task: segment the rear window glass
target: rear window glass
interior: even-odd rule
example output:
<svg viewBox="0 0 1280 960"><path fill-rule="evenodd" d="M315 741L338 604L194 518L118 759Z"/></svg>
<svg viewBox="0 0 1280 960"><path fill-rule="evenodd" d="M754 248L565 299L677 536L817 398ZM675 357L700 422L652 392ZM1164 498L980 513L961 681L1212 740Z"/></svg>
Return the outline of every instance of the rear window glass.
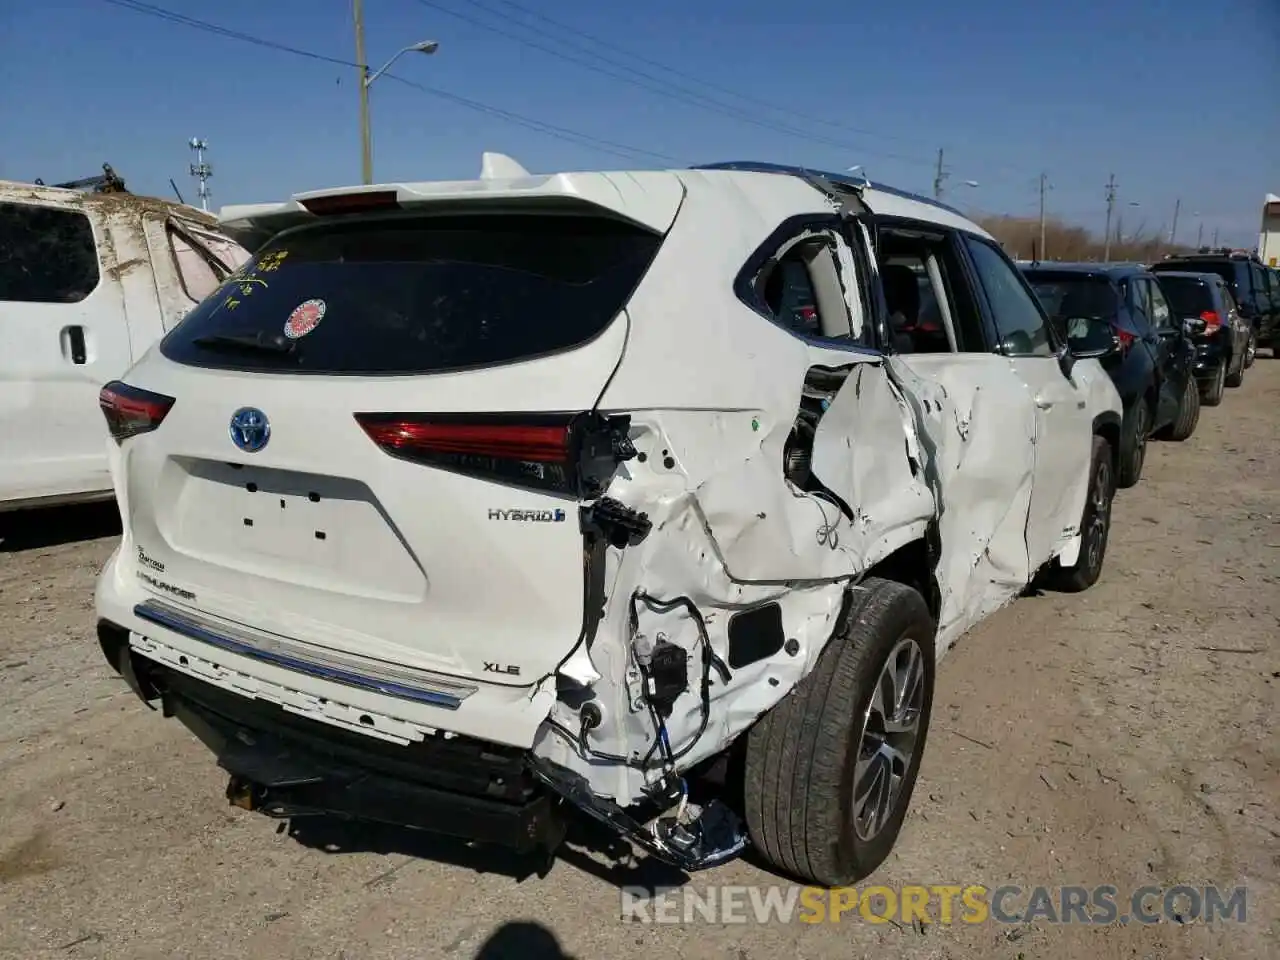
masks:
<svg viewBox="0 0 1280 960"><path fill-rule="evenodd" d="M1221 277L1239 298L1242 293L1247 298L1249 292L1247 275L1238 275L1235 262L1224 260L1215 260L1195 261L1166 261L1152 266L1152 271L1158 273L1167 271L1184 272L1212 273ZM1239 283L1241 279L1246 287L1241 291Z"/></svg>
<svg viewBox="0 0 1280 960"><path fill-rule="evenodd" d="M662 238L638 227L602 217L532 214L366 219L312 226L278 236L191 312L162 342L162 354L179 363L228 369L337 374L405 374L438 372L513 362L576 347L595 337L617 316L656 253Z"/></svg>
<svg viewBox="0 0 1280 960"><path fill-rule="evenodd" d="M1077 274L1027 271L1026 276L1049 316L1061 320L1074 318L1093 319L1112 319L1118 311L1119 302L1114 288L1108 279L1086 274Z"/></svg>
<svg viewBox="0 0 1280 960"><path fill-rule="evenodd" d="M1160 285L1166 296L1175 315L1182 317L1195 317L1206 311L1213 311L1217 309L1208 282L1189 278L1161 276Z"/></svg>

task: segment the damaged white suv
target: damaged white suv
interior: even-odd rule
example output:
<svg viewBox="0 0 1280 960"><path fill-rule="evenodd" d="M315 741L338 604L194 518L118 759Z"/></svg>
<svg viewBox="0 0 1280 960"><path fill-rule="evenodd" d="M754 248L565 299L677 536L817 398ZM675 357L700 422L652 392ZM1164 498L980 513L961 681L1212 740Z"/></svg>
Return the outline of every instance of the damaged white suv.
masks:
<svg viewBox="0 0 1280 960"><path fill-rule="evenodd" d="M377 819L520 848L554 850L572 808L687 870L719 862L751 843L778 868L809 881L837 885L868 874L889 852L905 815L928 729L936 660L962 633L1043 576L1077 590L1098 578L1107 538L1122 407L1097 361L1071 361L1017 269L984 231L948 207L865 182L754 163L655 172L528 174L507 158L488 154L482 179L317 191L281 203L224 211L224 225L259 252L103 395L125 537L98 582L99 638L107 658L146 702L160 701L218 754L233 802L280 817L320 813Z"/></svg>

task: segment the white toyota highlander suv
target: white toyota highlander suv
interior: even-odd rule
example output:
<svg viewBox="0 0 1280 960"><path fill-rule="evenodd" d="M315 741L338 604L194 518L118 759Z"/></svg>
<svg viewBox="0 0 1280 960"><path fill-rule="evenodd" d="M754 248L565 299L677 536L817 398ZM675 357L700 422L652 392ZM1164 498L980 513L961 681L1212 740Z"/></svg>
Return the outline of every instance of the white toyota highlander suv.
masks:
<svg viewBox="0 0 1280 960"><path fill-rule="evenodd" d="M1078 591L1098 578L1107 541L1122 407L1096 360L1072 360L1015 265L980 227L944 205L848 177L745 162L666 171L533 174L492 153L478 181L392 184L310 192L279 203L223 211L224 226L258 253L101 396L125 536L100 577L96 601L102 650L139 696L181 720L218 755L232 802L279 817L324 814L381 820L529 850L553 851L574 808L663 859L692 870L732 857L749 842L781 870L814 883L842 884L869 874L890 851L907 809L929 726L936 661L961 634L1037 580Z"/></svg>

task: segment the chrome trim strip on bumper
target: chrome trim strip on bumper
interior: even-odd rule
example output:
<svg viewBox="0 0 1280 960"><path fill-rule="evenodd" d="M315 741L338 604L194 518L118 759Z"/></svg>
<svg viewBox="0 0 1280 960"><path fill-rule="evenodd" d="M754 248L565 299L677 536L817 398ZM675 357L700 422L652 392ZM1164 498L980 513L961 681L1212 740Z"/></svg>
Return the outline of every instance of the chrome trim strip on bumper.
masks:
<svg viewBox="0 0 1280 960"><path fill-rule="evenodd" d="M191 615L159 601L148 601L134 606L134 614L144 620L219 649L313 677L406 700L457 710L463 701L477 691L478 687L415 670L365 662L355 662L353 658L319 650L300 653L296 644Z"/></svg>

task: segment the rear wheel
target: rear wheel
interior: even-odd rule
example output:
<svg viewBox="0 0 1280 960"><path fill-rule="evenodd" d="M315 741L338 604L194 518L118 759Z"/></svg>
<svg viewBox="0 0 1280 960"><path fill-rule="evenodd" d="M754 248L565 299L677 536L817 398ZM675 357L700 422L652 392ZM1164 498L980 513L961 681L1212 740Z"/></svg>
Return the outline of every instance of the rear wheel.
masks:
<svg viewBox="0 0 1280 960"><path fill-rule="evenodd" d="M1146 451L1151 420L1149 401L1145 397L1139 399L1133 409L1129 422L1128 434L1121 445L1122 456L1116 485L1121 488L1129 488L1137 484L1141 476Z"/></svg>
<svg viewBox="0 0 1280 960"><path fill-rule="evenodd" d="M1228 372L1225 378L1225 386L1229 388L1237 388L1242 386L1246 364L1248 345L1238 358L1235 372Z"/></svg>
<svg viewBox="0 0 1280 960"><path fill-rule="evenodd" d="M1093 441L1091 470L1086 501L1081 521L1081 542L1079 554L1075 563L1069 567L1061 565L1055 560L1048 572L1047 586L1065 592L1080 592L1092 586L1100 576L1109 536L1112 503L1115 489L1113 478L1110 446L1105 439L1095 436Z"/></svg>
<svg viewBox="0 0 1280 960"><path fill-rule="evenodd" d="M1224 358L1218 365L1212 380L1204 387L1201 396L1203 405L1214 407L1221 403L1226 382L1226 370L1228 361Z"/></svg>
<svg viewBox="0 0 1280 960"><path fill-rule="evenodd" d="M1175 441L1182 441L1188 439L1194 431L1198 422L1201 407L1199 390L1194 379L1189 377L1174 421L1163 433L1164 438Z"/></svg>
<svg viewBox="0 0 1280 960"><path fill-rule="evenodd" d="M752 843L775 867L800 879L827 886L850 884L870 874L889 854L898 835L910 801L928 731L935 677L935 623L919 592L894 582L871 578L853 589L850 611L811 672L750 730L746 749L744 781L747 826Z"/></svg>

